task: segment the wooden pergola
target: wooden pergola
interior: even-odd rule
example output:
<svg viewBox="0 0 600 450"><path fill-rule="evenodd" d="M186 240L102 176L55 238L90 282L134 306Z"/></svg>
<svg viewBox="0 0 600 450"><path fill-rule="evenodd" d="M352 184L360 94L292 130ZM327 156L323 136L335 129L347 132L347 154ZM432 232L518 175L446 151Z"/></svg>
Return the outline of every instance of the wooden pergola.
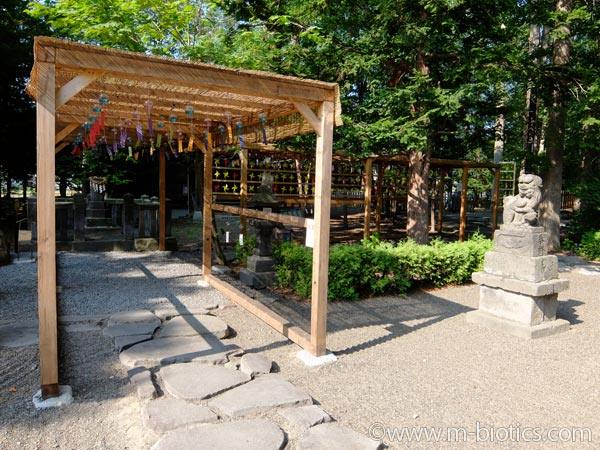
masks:
<svg viewBox="0 0 600 450"><path fill-rule="evenodd" d="M159 248L165 250L165 144L160 145L158 123L165 122L170 127L176 127L179 140L185 139L188 149L196 148L204 153L204 182L203 253L202 278L314 355L321 356L326 352L327 281L328 269L332 144L334 126L341 125L338 84L301 79L262 72L241 70L86 45L45 37L36 37L34 45L35 59L28 91L37 103L37 175L38 299L41 387L44 398L58 395L58 368L55 209L55 154L67 145L82 139L82 129L89 134L90 122L100 121L106 140L118 132L150 139L150 148L159 152L160 231ZM314 131L317 136L311 333L290 323L264 306L211 275L212 189L210 172L213 158L213 145L242 136L246 143L260 143L263 138L278 139ZM243 205L235 211L243 216L256 216L286 223L292 219L287 216L245 209Z"/></svg>

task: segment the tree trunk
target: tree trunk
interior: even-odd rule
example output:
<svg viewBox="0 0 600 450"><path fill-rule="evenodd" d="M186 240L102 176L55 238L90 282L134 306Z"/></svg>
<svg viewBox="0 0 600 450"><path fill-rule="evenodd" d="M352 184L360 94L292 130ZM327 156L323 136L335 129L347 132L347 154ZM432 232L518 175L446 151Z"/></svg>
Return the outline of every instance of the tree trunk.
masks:
<svg viewBox="0 0 600 450"><path fill-rule="evenodd" d="M545 138L546 150L549 166L544 175L544 193L542 202L539 209L540 221L549 235L549 251L557 251L560 247L560 216L562 181L564 141L564 135L567 112L567 90L558 82L552 94L548 124ZM553 43L553 66L560 67L569 63L571 42L569 25L563 23L556 27L559 36L564 36ZM559 14L567 14L572 11L573 0L558 0L556 9Z"/></svg>
<svg viewBox="0 0 600 450"><path fill-rule="evenodd" d="M409 155L409 173L408 188L407 211L407 237L420 244L427 244L429 241L428 222L429 216L429 182L430 156L430 151L425 152L411 152Z"/></svg>

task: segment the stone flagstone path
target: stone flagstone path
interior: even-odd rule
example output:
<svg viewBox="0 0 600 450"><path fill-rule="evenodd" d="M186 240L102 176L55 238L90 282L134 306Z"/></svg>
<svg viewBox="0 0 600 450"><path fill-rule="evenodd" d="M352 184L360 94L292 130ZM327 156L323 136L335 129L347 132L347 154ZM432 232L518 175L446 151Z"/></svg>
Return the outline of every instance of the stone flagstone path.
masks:
<svg viewBox="0 0 600 450"><path fill-rule="evenodd" d="M175 310L158 310L153 313L149 311L135 311L113 314L102 332L112 338L122 364L129 368L130 381L135 388L142 406L141 419L144 427L161 436L151 450L281 450L285 449L308 450L379 450L382 444L339 424L331 423L332 418L314 403L311 397L278 374L270 373L274 363L260 354L244 354L243 349L226 341L229 331L227 324L207 311L197 310L181 314Z"/></svg>

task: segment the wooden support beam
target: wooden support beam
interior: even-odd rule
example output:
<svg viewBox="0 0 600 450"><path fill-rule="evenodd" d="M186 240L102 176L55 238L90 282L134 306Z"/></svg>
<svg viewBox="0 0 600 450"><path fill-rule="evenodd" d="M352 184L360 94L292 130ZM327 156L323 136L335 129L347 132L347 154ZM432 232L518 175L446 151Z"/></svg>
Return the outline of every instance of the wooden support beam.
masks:
<svg viewBox="0 0 600 450"><path fill-rule="evenodd" d="M468 168L463 166L462 181L461 201L460 212L459 239L460 242L464 241L466 236L467 208L467 201L468 179Z"/></svg>
<svg viewBox="0 0 600 450"><path fill-rule="evenodd" d="M299 227L306 227L306 218L294 216L251 209L214 203L211 208L215 211L221 211L239 215L242 217L252 217L291 225Z"/></svg>
<svg viewBox="0 0 600 450"><path fill-rule="evenodd" d="M57 110L93 82L102 74L100 73L83 73L70 80L57 91L56 96L56 104L55 109Z"/></svg>
<svg viewBox="0 0 600 450"><path fill-rule="evenodd" d="M325 355L326 351L327 313L328 270L329 260L329 240L331 193L331 172L334 117L334 103L330 101L324 101L319 109L320 131L317 138L316 153L315 183L314 240L311 301L311 353L317 357Z"/></svg>
<svg viewBox="0 0 600 450"><path fill-rule="evenodd" d="M493 201L492 214L492 239L494 233L498 226L497 219L498 209L500 198L499 192L500 178L500 168L492 169L494 173Z"/></svg>
<svg viewBox="0 0 600 450"><path fill-rule="evenodd" d="M72 123L67 125L57 133L56 132L55 141L54 139L55 144L59 144L62 140L70 134L82 124L76 123ZM54 152L57 153L61 150L58 150Z"/></svg>
<svg viewBox="0 0 600 450"><path fill-rule="evenodd" d="M212 261L212 182L213 150L211 145L210 147L204 154L204 167L203 206L203 248L202 269L202 273L204 280L211 273Z"/></svg>
<svg viewBox="0 0 600 450"><path fill-rule="evenodd" d="M376 209L375 216L376 226L376 230L379 234L381 231L381 210L383 206L383 186L385 166L383 163L379 162L378 165L377 191L376 198Z"/></svg>
<svg viewBox="0 0 600 450"><path fill-rule="evenodd" d="M367 158L365 162L365 183L364 206L364 227L363 238L367 240L370 236L371 220L371 209L372 191L373 169L373 158Z"/></svg>
<svg viewBox="0 0 600 450"><path fill-rule="evenodd" d="M246 148L241 150L240 155L240 165L241 169L240 186L240 204L241 208L246 208L247 204L248 192L248 180L249 158L248 151ZM247 223L246 216L242 215L240 218L240 234L246 237L247 229Z"/></svg>
<svg viewBox="0 0 600 450"><path fill-rule="evenodd" d="M321 123L320 119L316 116L312 110L307 104L299 102L294 102L295 107L310 124L316 132L317 136L321 136Z"/></svg>
<svg viewBox="0 0 600 450"><path fill-rule="evenodd" d="M212 275L208 275L204 279L213 287L225 295L230 299L266 323L280 333L297 344L304 349L310 350L311 340L309 334L298 326L292 324L287 320L271 310L264 304L250 297L224 281Z"/></svg>
<svg viewBox="0 0 600 450"><path fill-rule="evenodd" d="M57 154L64 148L69 144L66 142L61 142L60 144L55 147L55 154Z"/></svg>
<svg viewBox="0 0 600 450"><path fill-rule="evenodd" d="M159 152L159 251L166 251L166 158L164 145L161 145Z"/></svg>
<svg viewBox="0 0 600 450"><path fill-rule="evenodd" d="M437 233L441 235L443 228L443 215L444 205L445 183L446 171L442 169L440 172L440 177L438 183L438 204Z"/></svg>
<svg viewBox="0 0 600 450"><path fill-rule="evenodd" d="M55 214L55 154L54 150L55 134L55 67L53 63L38 62L38 92L36 113L37 117L37 240L38 262L38 298L39 344L41 387L43 399L59 395L58 365L58 343L56 289L56 247Z"/></svg>

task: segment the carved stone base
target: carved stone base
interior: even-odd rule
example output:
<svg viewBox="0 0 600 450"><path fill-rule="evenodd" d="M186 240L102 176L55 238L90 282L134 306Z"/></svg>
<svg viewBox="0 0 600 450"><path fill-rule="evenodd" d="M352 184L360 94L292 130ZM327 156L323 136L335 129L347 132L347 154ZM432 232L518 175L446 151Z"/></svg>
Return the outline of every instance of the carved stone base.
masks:
<svg viewBox="0 0 600 450"><path fill-rule="evenodd" d="M480 325L489 328L504 332L522 338L529 339L533 339L545 337L564 332L570 330L570 324L568 321L561 319L545 322L537 325L528 325L505 319L480 310L477 310L466 313L466 322Z"/></svg>

